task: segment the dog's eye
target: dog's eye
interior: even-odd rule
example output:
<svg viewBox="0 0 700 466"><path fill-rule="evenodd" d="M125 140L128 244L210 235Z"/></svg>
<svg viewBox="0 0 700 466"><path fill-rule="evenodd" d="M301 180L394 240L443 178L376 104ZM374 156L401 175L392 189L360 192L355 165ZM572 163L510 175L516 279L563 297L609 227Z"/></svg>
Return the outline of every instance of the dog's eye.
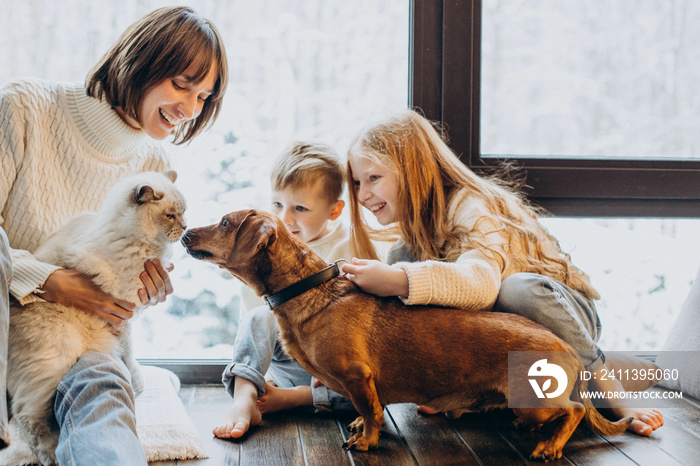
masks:
<svg viewBox="0 0 700 466"><path fill-rule="evenodd" d="M175 219L175 215L173 214L166 214L166 216L167 218L172 220Z"/></svg>
<svg viewBox="0 0 700 466"><path fill-rule="evenodd" d="M220 223L220 226L222 229L227 227L229 224L228 220L225 218L223 218Z"/></svg>

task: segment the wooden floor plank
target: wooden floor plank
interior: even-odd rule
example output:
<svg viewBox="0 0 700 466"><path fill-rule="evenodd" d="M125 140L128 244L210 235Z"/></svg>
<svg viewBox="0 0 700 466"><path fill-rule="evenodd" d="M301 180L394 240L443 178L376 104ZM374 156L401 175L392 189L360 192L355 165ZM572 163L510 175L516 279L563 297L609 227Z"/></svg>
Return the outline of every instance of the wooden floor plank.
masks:
<svg viewBox="0 0 700 466"><path fill-rule="evenodd" d="M304 458L302 446L296 419L297 413L286 411L265 416L260 426L252 429L240 443L240 464L245 466L292 465L304 465Z"/></svg>
<svg viewBox="0 0 700 466"><path fill-rule="evenodd" d="M514 414L506 411L497 415L489 415L485 416L487 425L498 431L501 436L523 457L535 464L538 462L530 459L531 454L540 441L546 440L545 436L538 432L530 430L526 428L517 428L513 426L513 422L516 418ZM562 465L567 466L573 465L565 456L560 459L546 463L549 465L556 466Z"/></svg>
<svg viewBox="0 0 700 466"><path fill-rule="evenodd" d="M509 414L494 411L489 413L466 414L456 420L451 421L451 425L482 464L487 465L495 464L502 465L513 465L528 464L529 452L526 457L519 452L499 433L499 429L505 429L512 421L503 422L503 416L510 416ZM492 425L487 424L487 419L491 419Z"/></svg>
<svg viewBox="0 0 700 466"><path fill-rule="evenodd" d="M240 445L235 442L215 438L212 433L212 429L222 420L224 414L231 404L231 397L221 385L192 385L181 387L180 396L184 403L210 458L200 460L178 461L177 465L198 466L234 466L239 464Z"/></svg>
<svg viewBox="0 0 700 466"><path fill-rule="evenodd" d="M320 465L351 465L352 463L349 452L342 447L344 439L341 433L335 416L331 415L304 412L297 415L297 421L301 439L305 454L306 462L309 466Z"/></svg>
<svg viewBox="0 0 700 466"><path fill-rule="evenodd" d="M241 440L229 441L213 438L211 431L231 405L231 398L220 385L184 385L179 394L211 458L201 460L177 461L178 465L216 466L223 465L315 465L330 466L365 465L502 464L541 464L528 459L530 452L548 432L532 433L511 427L514 416L510 411L468 414L457 420L448 420L441 416L423 416L416 413L415 405L392 405L385 412L386 424L382 431L378 450L369 452L349 452L340 446L350 435L344 427L354 419L348 416L322 415L299 411L293 411L266 416L261 426L255 428ZM692 400L677 400L677 408L663 408L666 424L650 437L641 437L630 433L608 438L594 434L582 424L564 448L564 459L550 464L578 465L619 464L696 464L700 455L700 439L699 433L700 406ZM162 466L175 464L171 462L156 462L152 466Z"/></svg>
<svg viewBox="0 0 700 466"><path fill-rule="evenodd" d="M563 449L563 453L566 458L574 464L579 465L596 465L603 464L626 465L636 464L615 446L603 438L593 433L585 425L580 425L571 437Z"/></svg>
<svg viewBox="0 0 700 466"><path fill-rule="evenodd" d="M700 463L700 441L697 436L682 427L672 420L666 419L663 427L655 431L652 435L659 440L658 447L679 462L688 465Z"/></svg>
<svg viewBox="0 0 700 466"><path fill-rule="evenodd" d="M681 427L697 436L700 443L700 401L683 393L684 398L673 400L671 408L658 408L664 414L664 419L668 419L673 421ZM653 390L661 392L669 392L670 390L655 388Z"/></svg>
<svg viewBox="0 0 700 466"><path fill-rule="evenodd" d="M416 404L395 404L387 407L386 411L392 419L398 430L403 437L417 462L422 465L444 465L459 464L463 465L480 464L456 432L452 429L444 415L426 416L418 414Z"/></svg>
<svg viewBox="0 0 700 466"><path fill-rule="evenodd" d="M620 436L611 437L601 436L607 441L635 463L642 465L681 465L678 461L661 448L663 441L655 434L649 437L640 436L633 433L626 433Z"/></svg>

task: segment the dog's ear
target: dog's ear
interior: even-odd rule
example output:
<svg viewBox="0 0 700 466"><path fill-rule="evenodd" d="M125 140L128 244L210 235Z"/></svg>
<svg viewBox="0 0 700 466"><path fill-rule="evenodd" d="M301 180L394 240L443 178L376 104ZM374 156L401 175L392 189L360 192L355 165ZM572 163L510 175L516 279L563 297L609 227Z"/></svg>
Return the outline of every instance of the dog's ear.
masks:
<svg viewBox="0 0 700 466"><path fill-rule="evenodd" d="M231 267L237 264L246 263L262 250L269 247L277 238L277 225L275 221L268 217L251 212L244 219L240 224L235 237L234 246L227 260L226 265Z"/></svg>
<svg viewBox="0 0 700 466"><path fill-rule="evenodd" d="M135 204L144 204L148 202L160 200L162 197L162 193L155 192L154 187L144 184L138 186L134 191L133 199Z"/></svg>

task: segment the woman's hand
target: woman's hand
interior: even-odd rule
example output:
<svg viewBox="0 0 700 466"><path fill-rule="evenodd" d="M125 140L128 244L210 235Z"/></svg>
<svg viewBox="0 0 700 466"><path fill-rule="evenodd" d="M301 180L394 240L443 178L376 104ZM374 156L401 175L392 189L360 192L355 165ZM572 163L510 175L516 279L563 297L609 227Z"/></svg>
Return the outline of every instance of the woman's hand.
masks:
<svg viewBox="0 0 700 466"><path fill-rule="evenodd" d="M133 317L135 305L129 302L120 300L102 291L89 277L71 269L56 269L48 278L40 290L44 292L38 295L48 301L67 306L74 307L95 315L104 321L116 328L120 326L127 320Z"/></svg>
<svg viewBox="0 0 700 466"><path fill-rule="evenodd" d="M144 264L144 272L140 273L140 278L144 286L144 288L138 290L138 294L144 306L154 305L165 301L167 296L173 293L173 289L172 284L168 273L174 269L174 265L171 264L167 271L163 266L159 259L152 260L147 260Z"/></svg>
<svg viewBox="0 0 700 466"><path fill-rule="evenodd" d="M409 283L405 270L391 266L376 260L364 260L353 258L351 264L344 264L342 267L342 272L346 273L347 278L358 286L364 291L368 293L383 297L390 296L396 296L407 297L409 293Z"/></svg>

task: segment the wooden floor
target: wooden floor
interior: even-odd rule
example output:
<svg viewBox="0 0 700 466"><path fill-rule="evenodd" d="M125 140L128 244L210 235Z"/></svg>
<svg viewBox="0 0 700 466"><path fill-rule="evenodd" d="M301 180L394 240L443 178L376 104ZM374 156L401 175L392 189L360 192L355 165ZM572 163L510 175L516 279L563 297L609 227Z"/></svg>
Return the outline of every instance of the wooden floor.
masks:
<svg viewBox="0 0 700 466"><path fill-rule="evenodd" d="M530 452L541 438L540 434L517 430L512 427L513 415L509 412L466 415L455 421L449 421L443 416L422 416L417 413L415 405L391 405L385 411L386 425L383 430L378 450L370 452L349 452L340 447L348 436L345 427L351 419L303 412L289 412L266 417L261 425L239 441L224 441L212 437L211 430L231 403L229 396L220 385L185 385L179 393L199 431L210 457L203 460L180 461L175 464L200 466L227 465L403 465L538 464L529 459ZM566 445L563 458L553 464L599 465L603 464L628 465L696 465L700 464L700 401L690 398L676 401L678 407L662 409L666 424L650 437L642 437L629 433L617 437L607 438L594 434L582 423ZM161 462L156 465L174 464Z"/></svg>

